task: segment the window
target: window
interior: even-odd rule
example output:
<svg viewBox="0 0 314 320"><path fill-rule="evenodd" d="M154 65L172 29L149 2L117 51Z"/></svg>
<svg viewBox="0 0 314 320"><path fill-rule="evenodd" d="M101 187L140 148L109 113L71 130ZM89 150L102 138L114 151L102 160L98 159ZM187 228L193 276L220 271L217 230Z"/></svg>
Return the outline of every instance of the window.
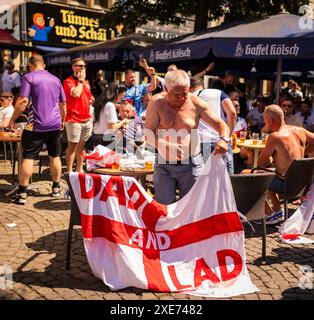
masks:
<svg viewBox="0 0 314 320"><path fill-rule="evenodd" d="M87 5L87 0L75 0L78 2L82 4Z"/></svg>
<svg viewBox="0 0 314 320"><path fill-rule="evenodd" d="M94 0L94 4L101 7L106 8L108 8L108 0Z"/></svg>

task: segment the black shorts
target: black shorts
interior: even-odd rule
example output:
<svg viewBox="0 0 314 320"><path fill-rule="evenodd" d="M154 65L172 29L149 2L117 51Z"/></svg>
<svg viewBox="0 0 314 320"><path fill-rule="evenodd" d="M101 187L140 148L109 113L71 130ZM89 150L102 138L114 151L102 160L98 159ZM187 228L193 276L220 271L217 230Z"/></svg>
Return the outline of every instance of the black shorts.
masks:
<svg viewBox="0 0 314 320"><path fill-rule="evenodd" d="M61 155L61 131L57 130L44 132L36 132L27 130L23 130L22 136L21 140L23 149L23 159L34 159L38 158L40 152L44 144L46 144L49 157L57 157Z"/></svg>

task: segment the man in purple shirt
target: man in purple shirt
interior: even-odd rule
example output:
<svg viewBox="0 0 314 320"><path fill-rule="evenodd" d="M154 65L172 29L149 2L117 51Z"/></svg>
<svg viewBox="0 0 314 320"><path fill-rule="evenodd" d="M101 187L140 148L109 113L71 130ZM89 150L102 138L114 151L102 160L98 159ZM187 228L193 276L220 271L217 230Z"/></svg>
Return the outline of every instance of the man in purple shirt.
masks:
<svg viewBox="0 0 314 320"><path fill-rule="evenodd" d="M60 80L45 70L44 58L37 54L31 57L28 64L30 72L23 77L21 86L20 95L16 103L14 112L9 123L9 127L13 130L17 118L25 111L28 105L28 123L24 129L22 134L23 158L19 173L19 186L16 194L12 199L19 204L25 204L27 196L26 192L33 169L33 160L37 158L44 143L47 147L48 153L50 160L50 167L53 184L52 189L52 195L56 197L60 196L61 160L60 161L61 147L60 134L63 129L66 110L66 100L62 85Z"/></svg>

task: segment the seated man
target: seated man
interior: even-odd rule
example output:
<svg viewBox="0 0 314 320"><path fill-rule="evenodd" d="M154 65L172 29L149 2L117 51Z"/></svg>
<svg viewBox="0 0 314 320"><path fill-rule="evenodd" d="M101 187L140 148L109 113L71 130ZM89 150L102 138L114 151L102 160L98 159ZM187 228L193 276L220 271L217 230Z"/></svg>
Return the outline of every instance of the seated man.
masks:
<svg viewBox="0 0 314 320"><path fill-rule="evenodd" d="M295 105L295 101L293 99L289 98L284 98L282 101L281 105L280 105L284 113L284 120L286 124L291 125L303 127L304 119L302 115L300 114L294 114Z"/></svg>
<svg viewBox="0 0 314 320"><path fill-rule="evenodd" d="M138 146L144 143L144 123L141 117L137 116L131 100L126 98L121 104L119 108L119 117L123 121L127 120L126 124L121 128L121 132L123 140L123 147L129 152L135 153Z"/></svg>
<svg viewBox="0 0 314 320"><path fill-rule="evenodd" d="M14 111L13 102L13 94L10 92L2 92L0 98L0 128L4 128L8 126L10 119Z"/></svg>
<svg viewBox="0 0 314 320"><path fill-rule="evenodd" d="M251 130L254 132L259 132L263 126L263 113L265 108L268 103L268 98L266 97L258 97L255 102L254 105L254 109L251 110L248 114L246 120L249 125Z"/></svg>
<svg viewBox="0 0 314 320"><path fill-rule="evenodd" d="M272 157L276 175L273 180L270 186L268 195L272 203L273 208L272 209L266 204L266 215L269 215L266 219L266 224L274 224L280 221L284 220L284 213L280 205L278 194L283 192L283 187L284 177L289 167L293 161L304 157L306 144L314 145L314 134L300 127L287 125L285 123L283 110L277 105L269 105L264 112L264 118L267 130L271 132L267 140L266 146L261 153L258 160L258 167L266 167L270 162L270 157Z"/></svg>

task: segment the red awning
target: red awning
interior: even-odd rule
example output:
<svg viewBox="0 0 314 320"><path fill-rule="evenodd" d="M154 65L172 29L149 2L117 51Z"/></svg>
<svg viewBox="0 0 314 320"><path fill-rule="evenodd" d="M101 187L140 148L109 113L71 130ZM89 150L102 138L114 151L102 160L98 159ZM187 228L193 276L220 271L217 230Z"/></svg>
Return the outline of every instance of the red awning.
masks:
<svg viewBox="0 0 314 320"><path fill-rule="evenodd" d="M18 40L13 36L10 33L10 32L4 29L0 29L0 49L20 50L23 51L30 51L35 50L31 47L27 46L22 42Z"/></svg>

